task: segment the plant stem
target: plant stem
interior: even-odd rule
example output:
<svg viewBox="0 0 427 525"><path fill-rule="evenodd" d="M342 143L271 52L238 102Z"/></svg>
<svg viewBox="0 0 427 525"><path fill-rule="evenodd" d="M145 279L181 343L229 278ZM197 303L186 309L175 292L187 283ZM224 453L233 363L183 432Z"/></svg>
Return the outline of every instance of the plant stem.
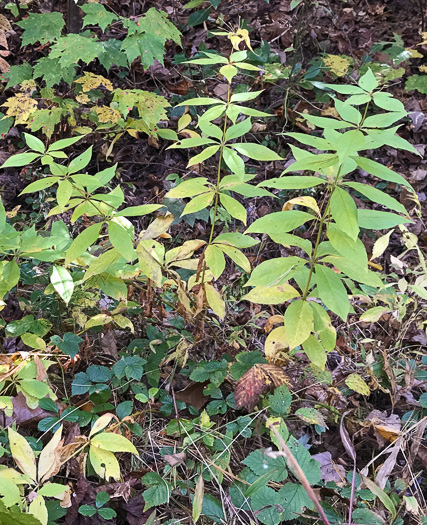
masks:
<svg viewBox="0 0 427 525"><path fill-rule="evenodd" d="M226 114L225 114L222 137L219 155L217 174L217 178L215 190L216 191L214 207L214 211L212 219L212 223L208 242L207 246L210 246L212 243L216 221L219 199L219 187L221 179L221 166L223 155L224 148L225 144L225 139L227 128L228 118ZM204 283L206 269L207 265L205 260L203 265L203 269L202 274L201 283L202 287ZM227 100L227 108L230 101L231 93L231 84L229 81L228 85Z"/></svg>
<svg viewBox="0 0 427 525"><path fill-rule="evenodd" d="M340 173L342 168L342 164L340 164L335 179L334 179L332 187L325 210L321 218L319 223L319 227L313 253L310 260L310 267L306 285L303 293L302 300L306 300L309 293L311 280L314 271L315 263L316 265L318 247L319 247L325 223L329 215L330 205L331 198L338 184Z"/></svg>

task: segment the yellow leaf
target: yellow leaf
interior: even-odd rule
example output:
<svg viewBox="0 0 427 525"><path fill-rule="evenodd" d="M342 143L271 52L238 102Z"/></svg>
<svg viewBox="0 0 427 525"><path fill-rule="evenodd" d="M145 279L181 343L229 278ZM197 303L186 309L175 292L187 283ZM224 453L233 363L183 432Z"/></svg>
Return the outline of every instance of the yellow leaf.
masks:
<svg viewBox="0 0 427 525"><path fill-rule="evenodd" d="M97 108L96 106L95 111L98 117L99 123L113 123L113 124L117 123L121 116L120 112L117 110L108 106L102 106ZM131 130L127 130L130 135Z"/></svg>
<svg viewBox="0 0 427 525"><path fill-rule="evenodd" d="M206 283L205 285L206 299L209 305L212 309L216 315L222 319L225 317L225 303L220 294L211 284Z"/></svg>
<svg viewBox="0 0 427 525"><path fill-rule="evenodd" d="M62 426L54 433L52 438L43 449L38 460L38 479L39 483L42 483L59 472L60 466L61 468L60 454L62 447L61 434L62 436Z"/></svg>
<svg viewBox="0 0 427 525"><path fill-rule="evenodd" d="M37 101L26 94L19 93L12 97L8 98L3 105L8 108L6 112L6 116L15 118L15 124L27 124L30 116L33 113L37 110Z"/></svg>
<svg viewBox="0 0 427 525"><path fill-rule="evenodd" d="M422 41L416 45L427 45L427 32L422 32L421 35Z"/></svg>
<svg viewBox="0 0 427 525"><path fill-rule="evenodd" d="M423 58L423 54L418 51L419 50L411 49L407 49L407 51L409 51L411 55L411 58Z"/></svg>
<svg viewBox="0 0 427 525"><path fill-rule="evenodd" d="M34 500L30 503L29 508L29 513L31 514L40 521L42 525L47 525L48 521L48 513L44 499L42 495L37 495Z"/></svg>
<svg viewBox="0 0 427 525"><path fill-rule="evenodd" d="M307 196L303 196L301 197L297 197L290 200L285 203L283 207L283 211L292 210L293 206L296 205L307 207L313 210L316 214L320 216L320 211L316 201L313 197Z"/></svg>
<svg viewBox="0 0 427 525"><path fill-rule="evenodd" d="M325 66L330 69L333 73L339 77L344 76L347 72L349 68L350 64L350 60L337 55L331 55L327 54L323 59Z"/></svg>
<svg viewBox="0 0 427 525"><path fill-rule="evenodd" d="M287 362L286 355L284 351L289 348L286 338L286 331L284 326L281 326L271 331L267 338L265 342L265 357L269 363L276 364L280 366Z"/></svg>
<svg viewBox="0 0 427 525"><path fill-rule="evenodd" d="M357 374L350 374L345 380L345 382L348 387L356 392L366 396L370 394L370 390L369 387L363 379L362 377L361 377Z"/></svg>
<svg viewBox="0 0 427 525"><path fill-rule="evenodd" d="M17 432L9 427L8 432L9 442L12 455L18 467L23 473L28 475L32 480L36 480L36 463L34 453L26 439Z"/></svg>
<svg viewBox="0 0 427 525"><path fill-rule="evenodd" d="M204 492L204 481L201 473L196 484L195 492L194 496L193 505L192 515L194 523L197 522L201 514L203 504Z"/></svg>
<svg viewBox="0 0 427 525"><path fill-rule="evenodd" d="M89 458L93 468L98 476L108 481L111 477L116 481L120 481L120 469L119 464L116 458L113 453L93 446L91 446L89 452Z"/></svg>
<svg viewBox="0 0 427 525"><path fill-rule="evenodd" d="M178 130L179 132L185 129L191 122L192 118L190 114L186 113L185 114L181 116L178 122Z"/></svg>
<svg viewBox="0 0 427 525"><path fill-rule="evenodd" d="M420 66L419 67L419 71L425 73L427 73L427 67L426 65L422 65Z"/></svg>
<svg viewBox="0 0 427 525"><path fill-rule="evenodd" d="M232 33L228 34L228 37L230 40L234 49L239 50L239 46L240 42L244 41L248 48L252 51L254 51L253 50L251 46L249 37L249 33L247 29L238 29L237 31Z"/></svg>
<svg viewBox="0 0 427 525"><path fill-rule="evenodd" d="M129 452L137 454L137 450L135 447L128 439L121 435L109 432L104 432L99 434L92 438L90 443L91 447L95 447L112 452Z"/></svg>
<svg viewBox="0 0 427 525"><path fill-rule="evenodd" d="M90 432L89 437L90 437L104 429L111 421L114 417L114 415L110 413L106 413L101 416L94 424Z"/></svg>
<svg viewBox="0 0 427 525"><path fill-rule="evenodd" d="M112 91L113 87L110 81L102 76L94 74L89 72L85 72L83 77L81 77L74 82L81 84L83 92L88 92L101 86L105 87L107 90Z"/></svg>

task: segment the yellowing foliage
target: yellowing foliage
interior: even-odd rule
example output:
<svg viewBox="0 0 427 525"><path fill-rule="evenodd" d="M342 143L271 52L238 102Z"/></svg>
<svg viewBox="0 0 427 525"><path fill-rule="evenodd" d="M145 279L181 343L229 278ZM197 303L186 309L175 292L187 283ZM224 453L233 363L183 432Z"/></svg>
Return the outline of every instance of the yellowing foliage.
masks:
<svg viewBox="0 0 427 525"><path fill-rule="evenodd" d="M339 77L344 76L347 72L351 63L349 59L336 55L328 55L323 58L324 65L332 71L336 75Z"/></svg>

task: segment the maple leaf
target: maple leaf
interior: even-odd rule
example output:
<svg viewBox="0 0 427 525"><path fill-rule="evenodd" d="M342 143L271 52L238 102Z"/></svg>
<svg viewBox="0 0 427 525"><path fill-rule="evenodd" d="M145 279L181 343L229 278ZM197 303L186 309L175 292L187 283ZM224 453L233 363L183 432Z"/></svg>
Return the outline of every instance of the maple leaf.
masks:
<svg viewBox="0 0 427 525"><path fill-rule="evenodd" d="M283 369L272 364L264 363L255 365L239 379L234 393L236 408L247 407L250 412L259 399L260 396L268 391L272 391L273 389L289 382L289 380Z"/></svg>
<svg viewBox="0 0 427 525"><path fill-rule="evenodd" d="M75 70L74 65L64 68L60 67L59 59L55 59L50 57L42 57L34 67L34 78L42 78L45 82L47 87L49 88L63 80L70 86L75 76Z"/></svg>
<svg viewBox="0 0 427 525"><path fill-rule="evenodd" d="M6 116L11 117L15 117L15 124L26 124L30 116L37 108L37 101L32 98L27 94L23 93L19 93L12 97L8 98L6 102L2 105L8 108L6 112Z"/></svg>
<svg viewBox="0 0 427 525"><path fill-rule="evenodd" d="M101 123L113 123L113 124L117 123L121 116L120 112L117 110L107 106L100 106L102 107L97 107L96 106L95 111L98 117L98 121Z"/></svg>
<svg viewBox="0 0 427 525"><path fill-rule="evenodd" d="M112 13L106 10L105 7L100 4L94 3L90 3L80 7L85 12L86 16L83 17L83 27L90 25L98 25L104 32L108 25L109 25L118 18Z"/></svg>
<svg viewBox="0 0 427 525"><path fill-rule="evenodd" d="M61 13L57 12L53 12L49 13L37 14L32 13L26 18L18 22L16 24L24 30L22 37L22 46L39 42L43 44L58 39L61 35L61 31L65 24Z"/></svg>
<svg viewBox="0 0 427 525"><path fill-rule="evenodd" d="M56 107L49 109L43 109L35 111L32 117L32 121L28 126L32 131L36 131L42 128L42 132L49 138L51 137L54 131L55 125L59 123L64 112L63 109Z"/></svg>
<svg viewBox="0 0 427 525"><path fill-rule="evenodd" d="M60 38L52 48L49 58L58 58L60 67L64 69L76 64L80 60L85 63L89 63L96 58L103 48L100 43L93 39L76 34L70 34L61 38ZM76 57L76 50L78 50L78 53Z"/></svg>
<svg viewBox="0 0 427 525"><path fill-rule="evenodd" d="M75 83L78 83L82 85L82 89L85 93L97 88L101 86L105 87L107 90L112 91L113 87L110 81L103 76L94 74L89 72L84 72L83 76L75 80Z"/></svg>

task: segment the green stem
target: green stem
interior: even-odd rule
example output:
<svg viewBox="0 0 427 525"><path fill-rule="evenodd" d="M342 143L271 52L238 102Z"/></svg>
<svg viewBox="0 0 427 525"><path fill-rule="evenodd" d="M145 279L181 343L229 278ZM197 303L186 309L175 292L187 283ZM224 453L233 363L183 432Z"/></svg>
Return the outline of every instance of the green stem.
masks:
<svg viewBox="0 0 427 525"><path fill-rule="evenodd" d="M215 189L216 193L215 197L214 210L211 227L210 234L207 246L210 246L212 243L216 221L219 201L219 193L220 195L219 187L221 179L221 166L225 144L225 139L227 128L228 118L226 114L225 115L224 124L219 156L216 185ZM227 108L230 101L231 93L231 84L229 81L228 85L227 100ZM201 285L203 286L205 277L206 269L206 262L204 262L202 274Z"/></svg>
<svg viewBox="0 0 427 525"><path fill-rule="evenodd" d="M337 187L340 174L342 167L341 163L338 169L337 174L333 182L332 188L327 202L326 207L322 216L319 223L319 227L314 248L313 253L310 259L310 266L309 273L304 291L303 293L302 300L306 300L309 293L311 280L314 270L317 259L317 254L320 243L322 236L324 226L328 218L330 211L330 204L331 198L334 192Z"/></svg>

